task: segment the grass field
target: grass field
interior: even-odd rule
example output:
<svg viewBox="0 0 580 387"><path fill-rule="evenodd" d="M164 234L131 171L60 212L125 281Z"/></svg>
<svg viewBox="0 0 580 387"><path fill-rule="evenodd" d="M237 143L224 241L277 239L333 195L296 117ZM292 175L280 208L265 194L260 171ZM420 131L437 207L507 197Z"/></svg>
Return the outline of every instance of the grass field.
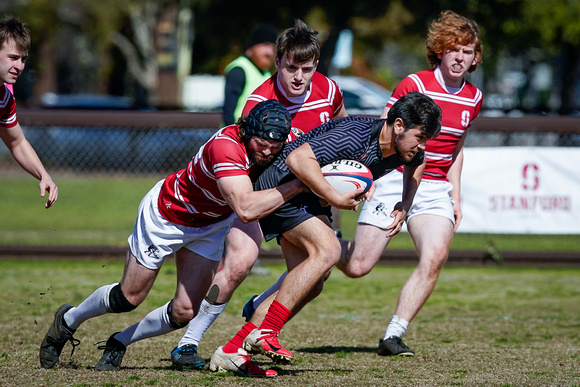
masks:
<svg viewBox="0 0 580 387"><path fill-rule="evenodd" d="M54 177L59 186L59 199L55 206L48 210L44 209L42 200L38 194L38 183L30 176L1 177L0 187L0 244L47 245L102 245L125 246L127 237L132 231L139 202L145 194L162 176L144 178L114 177L86 177L82 178L62 177ZM499 250L551 251L578 252L580 248L577 235L518 235L470 234L456 233L451 249L484 251L491 240ZM341 211L341 229L345 239L352 239L356 225L358 214L351 211ZM400 233L388 246L392 249L414 249L411 239L406 233ZM274 242L266 246L275 247Z"/></svg>
<svg viewBox="0 0 580 387"><path fill-rule="evenodd" d="M128 314L102 316L86 322L75 335L81 342L69 364L70 346L65 347L60 365L50 371L39 368L38 347L53 318L53 314L63 302L77 304L99 286L119 281L123 264L118 261L85 260L79 261L27 260L3 260L0 282L0 385L5 386L234 386L261 385L294 386L580 386L580 269L514 268L489 266L449 267L444 269L434 293L405 335L405 342L418 353L414 358L384 358L376 355L376 348L393 311L398 291L413 267L377 267L367 276L353 281L336 272L327 281L324 292L283 328L281 342L296 355L293 364L275 367L281 375L274 380L252 380L228 374L215 374L208 371L177 371L170 368L169 353L181 337L182 331L136 343L129 347L120 372L99 372L91 370L102 354L93 344L130 325L172 297L175 280L175 267L172 261L166 262L149 297L141 307ZM200 354L208 360L216 347L228 341L244 322L239 313L246 299L271 284L283 270L282 265L268 265L271 276L250 276L237 291L223 314L205 336L200 347ZM255 357L262 366L271 367L264 357Z"/></svg>

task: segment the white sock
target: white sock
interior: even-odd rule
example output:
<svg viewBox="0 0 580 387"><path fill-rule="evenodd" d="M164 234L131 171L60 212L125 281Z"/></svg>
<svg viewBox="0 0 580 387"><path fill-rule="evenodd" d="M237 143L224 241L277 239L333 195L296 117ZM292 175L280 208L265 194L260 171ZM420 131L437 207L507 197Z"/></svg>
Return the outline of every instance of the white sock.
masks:
<svg viewBox="0 0 580 387"><path fill-rule="evenodd" d="M96 290L87 298L76 307L72 308L64 314L64 319L67 325L72 329L77 329L84 321L110 312L109 305L109 295L110 291L117 283L100 287Z"/></svg>
<svg viewBox="0 0 580 387"><path fill-rule="evenodd" d="M406 331L409 325L409 322L396 315L392 315L394 316L389 324L385 334L384 339L386 339L392 336L401 337Z"/></svg>
<svg viewBox="0 0 580 387"><path fill-rule="evenodd" d="M171 326L167 312L168 302L163 306L156 309L146 315L144 319L121 332L114 337L126 346L127 346L134 342L151 337L162 335L173 331L177 330Z"/></svg>
<svg viewBox="0 0 580 387"><path fill-rule="evenodd" d="M201 304L199 312L189 324L186 332L178 344L178 348L184 345L191 344L198 346L201 339L207 330L219 316L226 306L227 303L216 305L210 303L204 299Z"/></svg>
<svg viewBox="0 0 580 387"><path fill-rule="evenodd" d="M253 303L254 309L257 309L260 304L266 300L269 296L273 294L280 289L281 285L285 278L288 273L286 270L273 285L265 291L258 296L254 298Z"/></svg>

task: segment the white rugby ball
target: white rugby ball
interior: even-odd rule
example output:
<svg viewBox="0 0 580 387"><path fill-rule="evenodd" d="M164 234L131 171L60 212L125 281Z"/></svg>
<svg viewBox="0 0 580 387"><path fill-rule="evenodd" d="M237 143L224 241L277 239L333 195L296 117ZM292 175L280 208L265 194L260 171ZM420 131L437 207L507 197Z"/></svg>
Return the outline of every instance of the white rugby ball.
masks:
<svg viewBox="0 0 580 387"><path fill-rule="evenodd" d="M338 160L330 164L323 166L321 170L325 178L336 191L340 194L347 192L351 192L361 188L363 188L362 194L366 193L371 188L373 181L373 176L369 169L363 164L354 160Z"/></svg>

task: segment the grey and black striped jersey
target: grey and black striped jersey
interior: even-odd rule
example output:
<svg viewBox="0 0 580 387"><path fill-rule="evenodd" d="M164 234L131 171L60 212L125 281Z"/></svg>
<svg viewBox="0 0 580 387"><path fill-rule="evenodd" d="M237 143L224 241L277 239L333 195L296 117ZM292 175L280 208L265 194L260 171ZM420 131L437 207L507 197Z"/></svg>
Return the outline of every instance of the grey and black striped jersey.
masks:
<svg viewBox="0 0 580 387"><path fill-rule="evenodd" d="M383 158L379 143L379 135L382 127L385 123L385 119L374 119L366 117L347 117L340 119L334 120L315 128L306 134L291 142L287 143L280 154L269 168L275 167L284 175L291 173L284 161L289 153L305 143L310 145L321 167L335 161L344 159L357 160L369 168L375 180L404 164L403 160L398 154ZM418 165L423 161L424 155L421 151L413 160L411 165Z"/></svg>

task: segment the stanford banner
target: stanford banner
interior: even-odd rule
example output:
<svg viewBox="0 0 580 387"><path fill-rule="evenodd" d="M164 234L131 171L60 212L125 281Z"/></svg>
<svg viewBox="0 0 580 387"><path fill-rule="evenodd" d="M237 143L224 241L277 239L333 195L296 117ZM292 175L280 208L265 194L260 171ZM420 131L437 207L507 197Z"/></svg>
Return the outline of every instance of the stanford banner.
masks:
<svg viewBox="0 0 580 387"><path fill-rule="evenodd" d="M461 190L463 217L458 232L483 233L491 233L580 234L580 149L560 147L490 147L488 148L464 148L464 161Z"/></svg>

